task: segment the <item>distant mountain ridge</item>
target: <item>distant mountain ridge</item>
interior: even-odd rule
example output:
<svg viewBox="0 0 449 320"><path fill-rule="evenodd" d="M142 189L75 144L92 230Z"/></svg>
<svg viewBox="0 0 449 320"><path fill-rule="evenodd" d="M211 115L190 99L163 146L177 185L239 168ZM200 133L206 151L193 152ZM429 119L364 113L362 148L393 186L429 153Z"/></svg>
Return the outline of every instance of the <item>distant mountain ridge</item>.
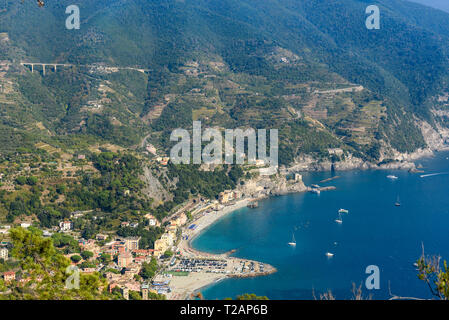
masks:
<svg viewBox="0 0 449 320"><path fill-rule="evenodd" d="M449 2L445 0L407 0L409 1L422 4L427 6L431 7L448 12L449 12Z"/></svg>

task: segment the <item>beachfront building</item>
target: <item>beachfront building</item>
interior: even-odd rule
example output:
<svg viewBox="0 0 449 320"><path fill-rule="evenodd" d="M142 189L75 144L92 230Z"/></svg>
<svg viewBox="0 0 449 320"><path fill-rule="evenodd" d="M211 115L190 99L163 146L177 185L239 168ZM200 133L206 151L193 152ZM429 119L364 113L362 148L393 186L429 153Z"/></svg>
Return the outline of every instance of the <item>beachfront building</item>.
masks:
<svg viewBox="0 0 449 320"><path fill-rule="evenodd" d="M225 190L219 194L219 201L221 204L225 204L232 200L233 198L233 192L230 190Z"/></svg>
<svg viewBox="0 0 449 320"><path fill-rule="evenodd" d="M241 191L237 190L225 190L225 191L220 193L219 196L219 203L222 204L226 204L233 200L237 200L241 198L242 198L243 194Z"/></svg>
<svg viewBox="0 0 449 320"><path fill-rule="evenodd" d="M183 225L188 222L187 221L188 219L186 214L185 213L181 213L176 220L177 220L176 223L177 221L177 226L179 227Z"/></svg>
<svg viewBox="0 0 449 320"><path fill-rule="evenodd" d="M238 190L234 190L233 193L233 199L237 200L242 198L243 194L242 192Z"/></svg>
<svg viewBox="0 0 449 320"><path fill-rule="evenodd" d="M159 257L173 245L173 238L172 234L168 233L166 233L162 235L161 239L159 239L155 241L154 250L154 255L157 257Z"/></svg>
<svg viewBox="0 0 449 320"><path fill-rule="evenodd" d="M164 240L159 239L155 241L154 246L154 256L158 258L168 249L168 245L167 244Z"/></svg>
<svg viewBox="0 0 449 320"><path fill-rule="evenodd" d="M172 234L172 236L176 235L176 233L178 226L177 228L176 224L171 223L167 228L167 232L171 234Z"/></svg>
<svg viewBox="0 0 449 320"><path fill-rule="evenodd" d="M167 244L167 246L171 247L174 243L174 238L172 234L168 233L165 233L161 236L161 240L165 241Z"/></svg>
<svg viewBox="0 0 449 320"><path fill-rule="evenodd" d="M172 232L168 232L163 234L160 239L156 240L154 244L154 256L159 257L166 251L173 246L175 238L175 236Z"/></svg>
<svg viewBox="0 0 449 320"><path fill-rule="evenodd" d="M170 226L179 227L180 227L187 222L187 215L186 217L185 213L182 213L175 218L170 221Z"/></svg>

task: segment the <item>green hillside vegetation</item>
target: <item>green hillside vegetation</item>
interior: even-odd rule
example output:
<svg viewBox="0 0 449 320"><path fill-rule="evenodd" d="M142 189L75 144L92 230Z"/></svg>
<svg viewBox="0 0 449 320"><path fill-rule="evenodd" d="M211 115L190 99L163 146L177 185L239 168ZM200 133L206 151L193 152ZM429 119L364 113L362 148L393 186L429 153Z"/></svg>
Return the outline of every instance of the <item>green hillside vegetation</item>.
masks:
<svg viewBox="0 0 449 320"><path fill-rule="evenodd" d="M447 87L448 43L449 20L446 13L396 0L374 2L382 9L382 30L370 31L364 28L366 1L356 0L334 1L224 1L126 1L84 1L80 6L81 12L89 12L89 16L82 16L82 28L75 33L64 28L66 0L40 8L33 3L8 0L1 15L0 31L8 34L10 41L0 50L4 60L19 60L73 63L76 67L54 72L30 74L17 66L6 77L18 83L13 100L20 107L13 109L8 104L0 105L9 116L1 118L5 126L35 132L37 123L43 122L39 134L80 135L85 138L94 137L127 147L138 145L142 137L153 131L153 137L166 152L169 148L168 135L173 128L188 126L192 120L201 120L207 124L233 128L243 126L283 128L285 123L296 122L297 113L310 116L325 125L325 131L370 158L366 151L377 143L375 137L381 137L400 152L409 152L423 146L423 139L410 114L433 123L435 117L429 112L436 95ZM131 70L106 73L88 69L87 64L144 68L151 70L146 74ZM317 94L313 92L349 87L355 84L364 85L365 96L361 101L357 93ZM403 137L412 137L415 142L405 146ZM292 160L297 154L292 153L284 159Z"/></svg>
<svg viewBox="0 0 449 320"><path fill-rule="evenodd" d="M35 3L6 0L0 13L0 31L1 35L0 59L9 63L0 67L0 98L1 166L0 215L7 222L18 222L26 216L46 227L52 227L76 210L93 211L75 222L76 230L83 230L83 236L90 238L100 231L116 232L122 220L140 222L142 227L135 230L122 229L121 233L142 235L146 246L151 247L160 230L148 229L142 216L151 212L161 221L176 207L197 196L215 199L221 191L233 188L244 175L239 167L220 167L211 172L200 171L198 166L176 166L170 163L166 168L159 168L152 156L143 154L144 139L155 145L160 156L168 155L173 142L169 141L170 133L177 128L191 129L193 120L200 120L203 127L280 129L279 162L288 167L297 157L307 154L319 159L343 160L348 153L371 162L389 161L381 156L386 151L412 152L427 145L416 122L425 120L435 127L449 123L444 115L436 116L432 108L447 110L447 105L437 99L448 91L447 84L449 16L445 13L396 0L375 2L382 10L382 30L369 31L364 27L366 2L354 0L265 1L149 1L87 0L80 4L82 29L74 31L65 29L65 7L71 3L65 0L38 8ZM148 165L171 195L170 199L160 204L141 192L144 184L140 179L143 165ZM44 76L42 67L21 66L20 61L73 64L55 70L48 65ZM341 148L345 153L340 157L328 154L329 148ZM87 156L85 160L76 160L80 154Z"/></svg>
<svg viewBox="0 0 449 320"><path fill-rule="evenodd" d="M71 274L66 273L66 269L70 264L69 260L62 255L53 245L52 240L43 238L38 229L28 230L21 228L15 228L10 231L11 238L14 248L12 252L12 257L18 261L21 273L22 279L28 279L27 283L19 284L15 282L7 284L0 280L0 291L6 292L0 295L0 299L11 300L23 299L32 300L106 300L117 299L118 297L108 293L107 288L107 282L97 273L89 275L80 274L79 289L68 289L66 286L66 281Z"/></svg>
<svg viewBox="0 0 449 320"><path fill-rule="evenodd" d="M209 170L199 165L178 165L164 160L173 145L169 135L176 128L191 130L193 121L201 121L202 128L279 129L279 163L286 168L304 155L319 161L344 161L351 155L372 163L389 163L395 152L410 153L427 146L420 125L425 122L435 129L449 127L449 13L398 0L143 0L84 0L80 2L81 27L78 31L65 28L66 7L73 4L70 0L49 1L41 8L33 1L1 0L0 5L0 223L14 225L25 222L33 224L29 229L11 228L12 260L0 262L0 271L19 270L18 276L29 279L26 284L0 282L1 299L117 299L120 295L117 287L109 294L104 276L97 273L82 276L80 290L68 290L64 286L67 275L64 270L72 262L82 268L105 266L102 272L120 273L108 263L117 258L106 254L94 258L92 252L82 250L77 238L94 239L100 233L107 235L101 244L116 237L140 237L139 249L150 249L166 230L171 215L183 206L207 199L216 201L222 191L234 189L252 176L247 165L218 165ZM381 9L381 30L367 30L365 8L373 3ZM70 218L72 230L44 238L36 227L51 230ZM150 279L158 272L157 260L144 263L138 278ZM421 277L429 282L434 270L420 260ZM253 294L242 294L237 300L267 300ZM148 214L156 217L161 226L149 225ZM140 301L140 295L131 289L129 298ZM45 73L42 65L31 66L23 63L47 63ZM164 295L150 294L151 299L164 299ZM331 155L336 147L344 152ZM168 250L164 256L171 257L174 253ZM158 152L150 151L150 142Z"/></svg>

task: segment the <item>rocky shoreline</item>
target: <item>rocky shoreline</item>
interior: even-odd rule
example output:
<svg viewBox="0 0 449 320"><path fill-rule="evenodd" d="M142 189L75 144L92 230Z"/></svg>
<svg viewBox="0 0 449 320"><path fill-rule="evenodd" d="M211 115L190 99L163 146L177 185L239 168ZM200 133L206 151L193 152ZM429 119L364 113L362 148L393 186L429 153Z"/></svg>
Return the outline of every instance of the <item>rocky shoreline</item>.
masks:
<svg viewBox="0 0 449 320"><path fill-rule="evenodd" d="M297 172L336 171L363 170L409 170L412 172L420 172L416 166L415 161L425 157L432 157L436 152L449 151L449 129L438 126L436 130L430 124L424 121L417 121L417 124L420 128L427 147L419 149L410 153L402 153L388 147L383 147L381 151L380 162L376 163L365 161L360 158L355 157L351 154L346 152L344 160L333 162L330 160L323 160L317 159L309 155L303 155L295 159L294 163L287 167L280 168L280 173L285 175ZM342 155L344 150L339 150Z"/></svg>
<svg viewBox="0 0 449 320"><path fill-rule="evenodd" d="M281 168L280 173L284 175L300 172L338 171L363 170L408 170L412 172L419 172L415 162L416 161L422 158L434 156L435 152L448 151L449 147L445 147L433 150L431 149L422 149L410 154L397 154L394 159L383 162L385 163L380 162L380 164L362 160L362 159L350 156L346 159L342 161L333 162L330 160L320 160L307 155L297 158L291 166Z"/></svg>

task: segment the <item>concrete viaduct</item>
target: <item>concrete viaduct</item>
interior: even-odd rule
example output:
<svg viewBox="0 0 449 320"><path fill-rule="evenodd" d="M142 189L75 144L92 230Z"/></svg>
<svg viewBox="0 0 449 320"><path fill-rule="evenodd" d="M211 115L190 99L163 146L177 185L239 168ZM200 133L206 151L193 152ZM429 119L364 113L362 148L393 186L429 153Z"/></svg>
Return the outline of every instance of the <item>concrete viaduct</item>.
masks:
<svg viewBox="0 0 449 320"><path fill-rule="evenodd" d="M117 70L132 70L137 71L143 73L147 73L151 70L145 69L129 67L109 67L98 65L77 65L69 64L53 63L49 63L27 62L20 62L21 65L25 67L31 68L31 72L33 73L35 69L35 66L39 66L42 67L44 77L46 75L46 71L48 70L52 70L53 68L54 72L56 72L58 67L62 68L66 67L70 67L71 68L75 66L80 67L99 67L99 68L103 67L107 69L119 71Z"/></svg>

